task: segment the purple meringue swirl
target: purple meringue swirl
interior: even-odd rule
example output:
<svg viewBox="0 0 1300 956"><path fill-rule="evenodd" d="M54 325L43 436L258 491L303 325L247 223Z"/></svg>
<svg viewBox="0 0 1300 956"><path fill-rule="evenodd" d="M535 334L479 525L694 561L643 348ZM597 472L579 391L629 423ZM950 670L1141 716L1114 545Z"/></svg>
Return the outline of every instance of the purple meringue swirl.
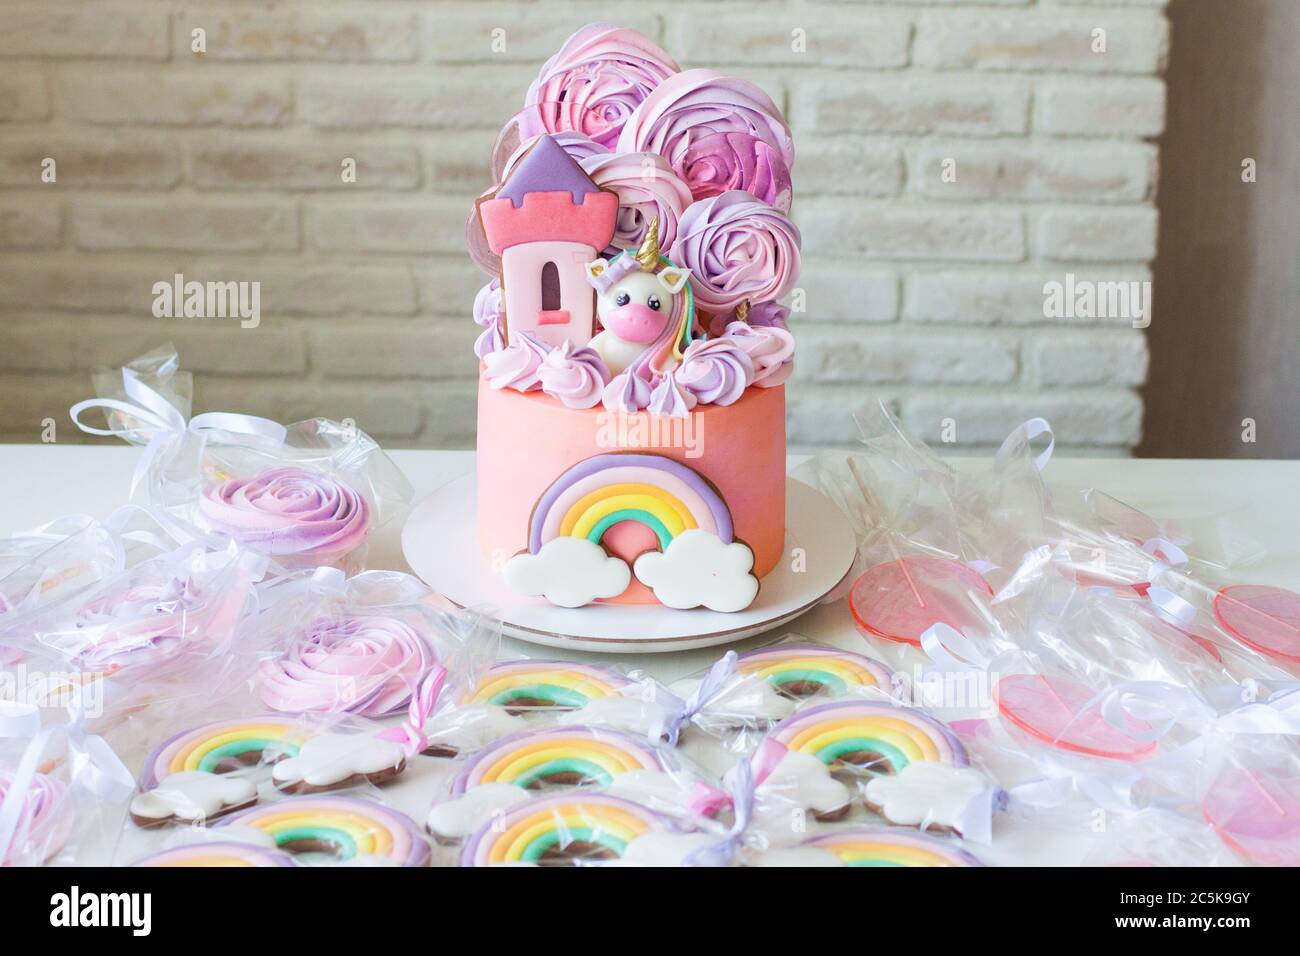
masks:
<svg viewBox="0 0 1300 956"><path fill-rule="evenodd" d="M690 392L682 387L673 371L668 371L660 377L659 381L652 390L647 410L652 414L668 417L687 418L690 411L697 403L696 397Z"/></svg>
<svg viewBox="0 0 1300 956"><path fill-rule="evenodd" d="M541 385L538 373L548 351L546 346L530 334L521 332L511 336L513 340L502 349L482 356L485 366L484 377L493 388L500 389L508 387L523 392L540 389Z"/></svg>
<svg viewBox="0 0 1300 956"><path fill-rule="evenodd" d="M370 717L383 717L404 711L420 682L439 660L430 640L401 619L379 614L362 614L315 621L306 628L278 659L263 661L258 673L259 697L271 709L282 712L345 712Z"/></svg>
<svg viewBox="0 0 1300 956"><path fill-rule="evenodd" d="M603 390L602 397L603 406L609 411L633 413L645 408L649 403L652 391L650 384L631 370L627 370L613 377Z"/></svg>
<svg viewBox="0 0 1300 956"><path fill-rule="evenodd" d="M754 369L748 354L734 342L725 338L695 340L684 351L682 363L675 372L678 382L702 404L730 405L740 399L745 389L754 379Z"/></svg>
<svg viewBox="0 0 1300 956"><path fill-rule="evenodd" d="M793 371L794 337L788 330L775 326L753 326L744 322L732 322L726 328L723 340L733 342L747 354L753 365L753 384L762 387L773 387L784 383Z"/></svg>
<svg viewBox="0 0 1300 956"><path fill-rule="evenodd" d="M579 130L601 144L613 149L626 122L657 86L681 69L667 53L637 31L601 22L582 27L544 64L536 80L528 88L524 105L543 107L532 114L532 126L521 127L527 135Z"/></svg>
<svg viewBox="0 0 1300 956"><path fill-rule="evenodd" d="M659 242L662 249L670 248L677 235L678 223L685 210L693 201L691 191L661 156L651 153L611 153L584 160L580 163L596 185L616 193L620 202L615 234L605 254L614 255L623 250L639 248L645 238L650 222L657 218L659 222Z"/></svg>
<svg viewBox="0 0 1300 956"><path fill-rule="evenodd" d="M473 306L473 320L480 326L487 327L499 321L502 311L502 296L499 278L493 278L476 293Z"/></svg>
<svg viewBox="0 0 1300 956"><path fill-rule="evenodd" d="M609 383L611 375L599 353L588 347L574 347L566 340L561 346L552 349L547 355L538 371L538 375L543 393L559 399L568 408L589 408L599 403L605 386Z"/></svg>
<svg viewBox="0 0 1300 956"><path fill-rule="evenodd" d="M781 298L793 288L799 274L801 237L798 229L784 213L738 189L690 205L680 222L678 237L668 257L689 269L697 306L710 313L732 311L744 301L756 304Z"/></svg>
<svg viewBox="0 0 1300 956"><path fill-rule="evenodd" d="M226 532L252 550L274 556L340 557L358 547L370 529L370 504L364 496L344 482L326 474L295 467L278 467L262 471L249 478L235 478L206 487L200 500L200 515L210 528Z"/></svg>
<svg viewBox="0 0 1300 956"><path fill-rule="evenodd" d="M620 152L652 152L662 155L691 189L696 200L714 197L734 187L783 209L789 209L794 149L790 131L777 106L762 90L750 82L708 70L696 69L676 74L660 84L624 126L616 148Z"/></svg>

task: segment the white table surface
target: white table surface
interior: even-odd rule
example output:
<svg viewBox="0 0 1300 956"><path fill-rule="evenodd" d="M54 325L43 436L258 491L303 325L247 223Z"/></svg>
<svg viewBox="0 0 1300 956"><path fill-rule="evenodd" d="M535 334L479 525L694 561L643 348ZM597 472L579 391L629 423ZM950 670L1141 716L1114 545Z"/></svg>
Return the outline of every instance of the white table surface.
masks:
<svg viewBox="0 0 1300 956"><path fill-rule="evenodd" d="M1248 565L1232 567L1235 580L1300 589L1300 461L1077 459L1055 459L1047 467L1050 482L1081 488L1096 487L1158 518L1206 524L1218 519L1251 542L1249 550L1260 552ZM23 530L74 511L102 518L126 501L139 449L111 446L0 445L0 535ZM991 862L1057 865L1082 861L1092 843L1085 834L1056 836L1046 841L1041 833L1020 835L1011 832L985 857ZM473 468L473 453L464 451L401 450L390 453L414 485L418 498ZM863 643L840 604L821 606L781 629L860 651ZM665 682L706 668L719 654L718 648L644 656L622 655L604 660L644 669ZM370 567L408 570L400 554L400 521L380 530L370 548ZM503 644L503 655L553 656L595 660L598 655L538 648L508 640ZM955 458L952 463L960 469L971 464Z"/></svg>

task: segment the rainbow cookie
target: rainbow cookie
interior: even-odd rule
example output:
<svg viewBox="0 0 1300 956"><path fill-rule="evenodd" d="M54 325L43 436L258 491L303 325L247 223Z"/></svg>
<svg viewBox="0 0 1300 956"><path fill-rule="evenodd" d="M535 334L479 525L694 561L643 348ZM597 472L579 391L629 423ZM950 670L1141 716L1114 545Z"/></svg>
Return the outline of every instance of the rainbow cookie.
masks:
<svg viewBox="0 0 1300 956"><path fill-rule="evenodd" d="M806 840L796 848L768 852L757 863L762 866L928 867L978 867L984 865L969 853L946 841L912 833L883 828L851 827Z"/></svg>
<svg viewBox="0 0 1300 956"><path fill-rule="evenodd" d="M427 865L431 853L416 824L403 814L372 801L338 796L308 796L293 798L249 809L225 818L217 826L236 825L260 830L270 835L278 848L289 853L323 853L331 855L340 863L356 865L369 862L412 867Z"/></svg>
<svg viewBox="0 0 1300 956"><path fill-rule="evenodd" d="M834 647L809 644L783 644L739 655L736 670L739 675L764 679L785 697L800 699L820 694L837 697L851 692L854 688L873 687L889 688L894 673L887 667L868 657Z"/></svg>
<svg viewBox="0 0 1300 956"><path fill-rule="evenodd" d="M317 733L312 726L294 718L268 716L211 722L177 734L158 747L149 757L130 808L131 820L143 828L173 821L189 823L207 822L256 804L258 797L257 783L245 776L231 773L236 770L270 764L273 783L278 789L296 793L317 792L365 782L379 785L405 769L405 756L400 745L367 735Z"/></svg>
<svg viewBox="0 0 1300 956"><path fill-rule="evenodd" d="M828 767L849 765L879 773L898 773L909 764L918 761L937 761L960 767L969 765L965 748L944 724L919 711L886 703L841 701L799 711L776 726L769 736L790 750L814 756Z"/></svg>
<svg viewBox="0 0 1300 956"><path fill-rule="evenodd" d="M643 740L618 732L581 726L526 731L501 740L475 755L452 781L450 799L431 808L427 822L429 831L442 840L460 839L475 831L490 815L528 801L530 791L559 787L573 788L593 785L617 789L626 796L676 794L683 805L695 794L691 785L676 781L669 773L670 765L661 753Z"/></svg>
<svg viewBox="0 0 1300 956"><path fill-rule="evenodd" d="M513 714L535 710L577 710L596 699L621 696L629 688L637 686L636 682L613 669L572 662L522 659L498 662L491 667L464 702L470 704L489 704L501 707Z"/></svg>
<svg viewBox="0 0 1300 956"><path fill-rule="evenodd" d="M497 865L572 865L578 862L597 862L622 859L637 839L655 834L676 832L666 818L632 801L604 794L563 793L521 803L483 826L465 843L459 865L470 867Z"/></svg>
<svg viewBox="0 0 1300 956"><path fill-rule="evenodd" d="M291 867L296 865L292 857L282 852L235 842L209 842L178 847L155 854L131 864L134 867Z"/></svg>

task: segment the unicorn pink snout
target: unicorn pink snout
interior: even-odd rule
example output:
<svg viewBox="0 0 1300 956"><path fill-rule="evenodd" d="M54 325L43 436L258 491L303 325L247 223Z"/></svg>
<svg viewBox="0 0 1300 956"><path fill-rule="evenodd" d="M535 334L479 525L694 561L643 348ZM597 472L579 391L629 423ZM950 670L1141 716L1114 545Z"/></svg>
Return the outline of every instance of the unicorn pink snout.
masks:
<svg viewBox="0 0 1300 956"><path fill-rule="evenodd" d="M618 338L631 343L646 344L654 342L664 330L669 317L664 312L652 309L643 304L627 304L608 311L602 318L605 328Z"/></svg>

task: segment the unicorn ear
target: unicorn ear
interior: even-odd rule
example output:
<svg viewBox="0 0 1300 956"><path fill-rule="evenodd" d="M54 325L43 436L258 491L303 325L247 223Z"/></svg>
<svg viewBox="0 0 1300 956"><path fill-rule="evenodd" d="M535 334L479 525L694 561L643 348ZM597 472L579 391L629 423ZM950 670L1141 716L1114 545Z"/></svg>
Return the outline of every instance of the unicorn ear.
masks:
<svg viewBox="0 0 1300 956"><path fill-rule="evenodd" d="M599 258L585 264L585 269L589 279L596 279L602 276L605 272L609 262L603 258Z"/></svg>
<svg viewBox="0 0 1300 956"><path fill-rule="evenodd" d="M664 268L656 274L662 286L673 294L677 294L684 288L690 277L689 269L682 267L670 266Z"/></svg>

